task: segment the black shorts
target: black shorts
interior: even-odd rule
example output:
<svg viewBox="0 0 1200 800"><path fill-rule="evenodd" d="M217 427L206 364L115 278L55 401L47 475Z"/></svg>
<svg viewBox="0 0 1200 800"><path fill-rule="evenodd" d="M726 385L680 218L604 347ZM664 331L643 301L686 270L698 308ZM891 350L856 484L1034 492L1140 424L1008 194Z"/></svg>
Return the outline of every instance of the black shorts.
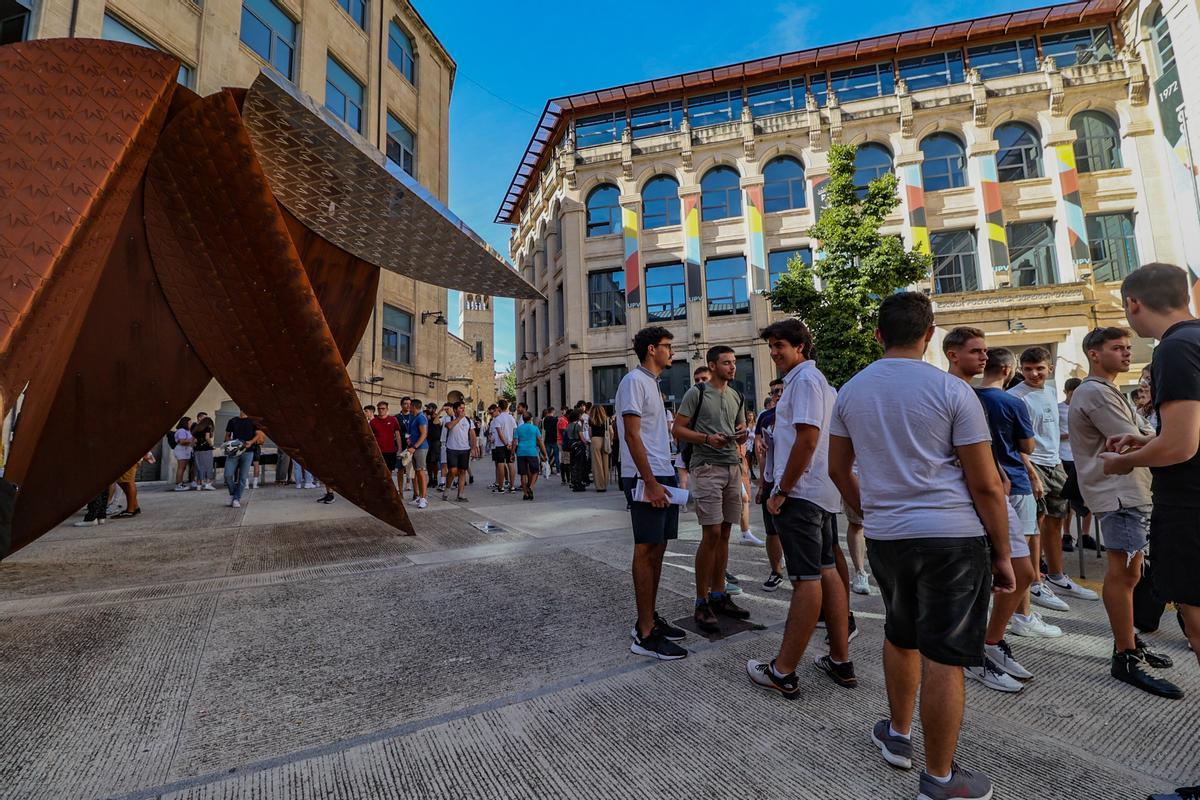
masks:
<svg viewBox="0 0 1200 800"><path fill-rule="evenodd" d="M386 465L390 471L394 471L397 466L397 452L386 452L382 454Z"/></svg>
<svg viewBox="0 0 1200 800"><path fill-rule="evenodd" d="M1162 600L1200 607L1200 553L1200 508L1165 505L1156 503L1151 514L1149 555L1153 566L1152 575L1153 584Z"/></svg>
<svg viewBox="0 0 1200 800"><path fill-rule="evenodd" d="M517 473L522 476L539 474L540 468L540 460L538 456L518 456L516 460L517 466Z"/></svg>
<svg viewBox="0 0 1200 800"><path fill-rule="evenodd" d="M672 504L664 508L657 508L647 502L633 502L632 493L638 479L622 477L619 482L630 506L631 520L635 544L663 544L678 537L678 519L680 506ZM673 476L656 476L656 480L664 486L678 487L677 477Z"/></svg>
<svg viewBox="0 0 1200 800"><path fill-rule="evenodd" d="M770 493L774 486L773 482L764 482L762 485L762 491L763 501L761 506L764 524L764 530L767 536L774 536L778 535L777 529L775 523L775 515L770 514L767 508L766 504L770 497Z"/></svg>
<svg viewBox="0 0 1200 800"><path fill-rule="evenodd" d="M820 580L822 569L833 568L836 564L833 551L835 539L832 514L807 500L788 496L775 519L775 526L783 551L788 580L794 581Z"/></svg>
<svg viewBox="0 0 1200 800"><path fill-rule="evenodd" d="M512 462L512 454L508 447L494 447L492 450L492 456L493 462L499 464Z"/></svg>
<svg viewBox="0 0 1200 800"><path fill-rule="evenodd" d="M867 539L867 550L873 574L881 590L885 608L885 637L897 648L918 650L926 658L942 664L965 667L982 665L991 585L990 553L985 536L972 537L937 537L891 540Z"/></svg>
<svg viewBox="0 0 1200 800"><path fill-rule="evenodd" d="M446 452L447 460L446 464L448 469L463 471L469 470L470 450L452 450L448 449Z"/></svg>
<svg viewBox="0 0 1200 800"><path fill-rule="evenodd" d="M1080 518L1086 516L1091 512L1087 509L1078 485L1077 472L1073 461L1064 460L1062 464L1067 476L1062 492L1063 496L1067 499L1071 507Z"/></svg>

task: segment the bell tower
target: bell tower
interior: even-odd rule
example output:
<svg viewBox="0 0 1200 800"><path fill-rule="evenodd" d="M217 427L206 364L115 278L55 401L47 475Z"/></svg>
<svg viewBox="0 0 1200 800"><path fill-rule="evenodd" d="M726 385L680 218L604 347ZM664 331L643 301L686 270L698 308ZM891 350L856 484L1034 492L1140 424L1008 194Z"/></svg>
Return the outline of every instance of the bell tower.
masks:
<svg viewBox="0 0 1200 800"><path fill-rule="evenodd" d="M474 380L473 393L476 404L481 400L492 403L495 390L494 379L494 320L493 297L475 293L459 292L459 308L461 323L461 338L472 348L471 373Z"/></svg>

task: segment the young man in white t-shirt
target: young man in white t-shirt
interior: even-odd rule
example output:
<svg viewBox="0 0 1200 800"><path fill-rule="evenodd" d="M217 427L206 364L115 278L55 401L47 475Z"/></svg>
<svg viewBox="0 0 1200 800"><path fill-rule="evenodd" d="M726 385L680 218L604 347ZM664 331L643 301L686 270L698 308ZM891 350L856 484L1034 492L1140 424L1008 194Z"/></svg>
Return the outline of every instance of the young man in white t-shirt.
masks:
<svg viewBox="0 0 1200 800"><path fill-rule="evenodd" d="M919 686L927 766L920 778L920 796L929 800L991 797L991 778L956 765L954 759L965 701L963 667L982 665L990 590L1011 593L1014 581L1010 559L1007 501L992 455L992 438L979 401L967 383L922 360L935 330L931 300L920 292L905 292L889 296L881 303L876 338L883 346L885 355L854 376L840 389L830 424L829 473L849 508L862 515L871 566L883 597L885 609L884 671L891 716L875 724L871 737L889 765L912 768L911 724ZM853 474L856 457L860 475Z"/></svg>
<svg viewBox="0 0 1200 800"><path fill-rule="evenodd" d="M1010 389L1009 393L1023 400L1028 408L1034 429L1034 452L1028 456L1037 473L1033 488L1037 501L1039 536L1031 540L1031 560L1037 565L1044 555L1048 573L1045 581L1035 580L1030 589L1030 598L1034 604L1060 611L1068 611L1070 606L1056 595L1062 594L1087 600L1098 600L1098 593L1077 584L1064 572L1062 538L1064 521L1070 505L1063 493L1067 478L1060 456L1061 435L1057 394L1047 382L1053 374L1052 355L1043 347L1029 347L1022 352L1019 359L1023 382Z"/></svg>
<svg viewBox="0 0 1200 800"><path fill-rule="evenodd" d="M773 484L765 511L771 516L782 547L788 577L793 588L783 639L776 657L769 661L748 660L746 670L752 682L790 697L800 693L796 672L821 612L824 608L831 652L816 659L815 664L841 686L852 688L858 684L848 650L848 591L839 574L833 549L837 548L834 518L842 500L828 473L828 451L830 420L837 394L811 359L812 335L804 324L796 319L784 319L769 326L760 335L768 342L773 363L784 375L784 392L775 407Z"/></svg>
<svg viewBox="0 0 1200 800"><path fill-rule="evenodd" d="M656 602L664 555L669 541L677 538L679 506L669 502L665 487L678 485L671 461L670 444L665 411L658 382L661 372L671 364L673 335L663 327L651 326L638 331L632 345L641 365L622 377L615 399L615 410L622 451L620 462L620 482L630 508L634 540L632 571L638 617L632 632L631 653L662 660L678 660L686 657L687 651L675 643L687 636L685 631L671 624L656 611ZM645 483L643 501L633 501L633 491L639 478Z"/></svg>

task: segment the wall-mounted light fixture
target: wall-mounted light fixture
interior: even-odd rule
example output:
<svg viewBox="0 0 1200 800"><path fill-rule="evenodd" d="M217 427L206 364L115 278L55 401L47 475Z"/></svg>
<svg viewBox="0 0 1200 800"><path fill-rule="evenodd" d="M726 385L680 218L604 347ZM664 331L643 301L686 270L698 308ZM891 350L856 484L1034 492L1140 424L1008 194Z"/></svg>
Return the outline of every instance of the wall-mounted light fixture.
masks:
<svg viewBox="0 0 1200 800"><path fill-rule="evenodd" d="M441 325L446 326L448 323L442 311L423 311L421 314L421 322L425 323L428 317L435 317L434 322L435 325Z"/></svg>

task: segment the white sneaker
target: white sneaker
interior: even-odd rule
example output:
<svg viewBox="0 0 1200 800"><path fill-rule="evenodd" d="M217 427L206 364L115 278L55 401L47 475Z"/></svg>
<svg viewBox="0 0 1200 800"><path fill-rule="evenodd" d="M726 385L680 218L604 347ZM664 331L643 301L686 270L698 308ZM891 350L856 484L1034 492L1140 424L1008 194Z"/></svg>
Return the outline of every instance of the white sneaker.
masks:
<svg viewBox="0 0 1200 800"><path fill-rule="evenodd" d="M177 492L182 492L189 491L189 487L184 484L178 484L173 490Z"/></svg>
<svg viewBox="0 0 1200 800"><path fill-rule="evenodd" d="M862 595L870 595L869 575L865 572L859 572L855 571L850 581L850 588L852 592Z"/></svg>
<svg viewBox="0 0 1200 800"><path fill-rule="evenodd" d="M423 497L418 499L417 506L419 509L423 509L427 508L428 503L426 498Z"/></svg>
<svg viewBox="0 0 1200 800"><path fill-rule="evenodd" d="M1057 638L1063 636L1063 630L1057 626L1045 623L1039 615L1035 613L1026 618L1019 614L1014 614L1009 624L1009 629L1014 635L1038 638Z"/></svg>
<svg viewBox="0 0 1200 800"><path fill-rule="evenodd" d="M200 488L197 482L193 481L189 484L189 489L192 490L197 490Z"/></svg>
<svg viewBox="0 0 1200 800"><path fill-rule="evenodd" d="M965 677L971 678L981 683L988 688L1001 692L1014 693L1021 691L1024 687L1019 681L997 668L991 660L985 656L985 662L983 666L977 667L965 667L964 672Z"/></svg>
<svg viewBox="0 0 1200 800"><path fill-rule="evenodd" d="M1076 584L1069 576L1064 575L1060 578L1047 577L1046 582L1053 586L1059 592L1065 595L1086 600L1094 601L1099 599L1099 595L1094 591Z"/></svg>
<svg viewBox="0 0 1200 800"><path fill-rule="evenodd" d="M985 644L985 656L996 667L1016 679L1027 680L1033 678L1033 674L1016 661L1008 644L1003 639L996 645Z"/></svg>
<svg viewBox="0 0 1200 800"><path fill-rule="evenodd" d="M740 544L755 546L764 546L766 542L754 535L752 531L746 530L741 533L740 540Z"/></svg>
<svg viewBox="0 0 1200 800"><path fill-rule="evenodd" d="M240 501L235 499L231 501L231 507L236 508L240 508L241 506Z"/></svg>
<svg viewBox="0 0 1200 800"><path fill-rule="evenodd" d="M1042 582L1032 583L1030 590L1030 598L1033 603L1052 610L1063 611L1069 611L1070 609L1067 603L1056 596L1046 583Z"/></svg>
<svg viewBox="0 0 1200 800"><path fill-rule="evenodd" d="M91 527L95 526L99 524L99 520L80 520L73 523L73 527L79 527L77 528L87 527Z"/></svg>
<svg viewBox="0 0 1200 800"><path fill-rule="evenodd" d="M202 490L207 491L215 491L215 488L212 483L206 483L202 486Z"/></svg>
<svg viewBox="0 0 1200 800"><path fill-rule="evenodd" d="M260 479L256 477L252 479L252 488L258 488L259 486Z"/></svg>
<svg viewBox="0 0 1200 800"><path fill-rule="evenodd" d="M312 482L308 482L304 484L303 488L306 489L314 489L318 488L316 484Z"/></svg>

